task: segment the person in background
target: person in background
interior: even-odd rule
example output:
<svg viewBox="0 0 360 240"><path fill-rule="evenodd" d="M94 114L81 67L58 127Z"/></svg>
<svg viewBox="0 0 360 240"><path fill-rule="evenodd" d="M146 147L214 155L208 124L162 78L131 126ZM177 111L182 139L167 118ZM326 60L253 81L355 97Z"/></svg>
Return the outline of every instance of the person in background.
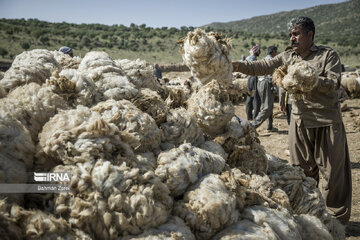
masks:
<svg viewBox="0 0 360 240"><path fill-rule="evenodd" d="M330 214L344 224L348 223L351 213L352 189L351 166L346 133L341 114L338 90L341 82L341 62L337 53L329 47L314 45L315 27L314 23L309 17L295 17L288 22L289 39L292 48L279 54L274 58L257 61L233 62L234 71L252 75L264 75L272 73L277 67L293 64L298 61L308 61L317 71L318 83L310 93L300 98L292 99L292 107L289 131L290 160L293 165L301 167L307 177L313 177L319 184L319 170L322 174L324 183L322 191L327 208Z"/></svg>
<svg viewBox="0 0 360 240"><path fill-rule="evenodd" d="M249 76L248 79L248 91L253 94L250 95L252 96L247 96L246 101L246 110L247 118L248 120L252 120L256 118L260 110L261 104L261 100L259 94L257 90L257 86L258 78L255 76ZM249 52L250 54L246 59L246 61L256 61L261 52L260 47L259 45L254 45Z"/></svg>
<svg viewBox="0 0 360 240"><path fill-rule="evenodd" d="M73 57L73 53L72 48L66 46L62 46L59 50L59 51L65 53L63 54L67 54L71 57Z"/></svg>
<svg viewBox="0 0 360 240"><path fill-rule="evenodd" d="M162 71L159 66L160 65L156 64L154 65L154 69L153 71L154 75L158 81L161 79L162 79Z"/></svg>
<svg viewBox="0 0 360 240"><path fill-rule="evenodd" d="M280 111L286 114L287 121L288 125L290 125L291 115L292 106L291 101L290 95L283 89L280 86L279 91L279 101Z"/></svg>
<svg viewBox="0 0 360 240"><path fill-rule="evenodd" d="M261 110L252 123L255 128L257 128L267 119L268 124L266 129L269 131L277 131L279 130L273 127L273 107L276 93L276 89L272 82L272 75L265 75L267 76L262 76L258 78L257 88L261 101ZM267 50L267 56L263 59L271 59L277 55L277 47L271 45Z"/></svg>

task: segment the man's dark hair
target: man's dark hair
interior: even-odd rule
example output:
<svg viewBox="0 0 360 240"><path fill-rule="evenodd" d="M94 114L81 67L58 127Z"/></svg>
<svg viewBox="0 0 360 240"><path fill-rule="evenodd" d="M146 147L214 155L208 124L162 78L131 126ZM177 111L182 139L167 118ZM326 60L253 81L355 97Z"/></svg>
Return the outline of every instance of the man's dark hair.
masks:
<svg viewBox="0 0 360 240"><path fill-rule="evenodd" d="M273 51L277 51L277 47L275 46L271 46L269 47L268 47L267 51L267 55L270 55Z"/></svg>
<svg viewBox="0 0 360 240"><path fill-rule="evenodd" d="M296 17L291 19L287 24L288 30L289 31L292 29L297 26L301 26L301 27L307 34L309 31L313 31L313 35L312 38L314 41L315 31L315 26L313 20L307 17L299 16L301 17Z"/></svg>

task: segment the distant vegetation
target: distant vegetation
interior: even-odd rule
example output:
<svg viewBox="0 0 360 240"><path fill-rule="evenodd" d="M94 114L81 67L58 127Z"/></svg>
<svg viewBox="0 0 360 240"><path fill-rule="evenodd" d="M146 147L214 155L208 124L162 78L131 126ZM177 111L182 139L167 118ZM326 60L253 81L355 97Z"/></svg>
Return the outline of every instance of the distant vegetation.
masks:
<svg viewBox="0 0 360 240"><path fill-rule="evenodd" d="M12 61L14 57L24 51L39 48L56 50L64 45L72 47L75 55L83 57L88 51L99 50L106 52L115 59L142 59L152 63L181 63L182 59L178 49L177 41L186 36L189 31L193 31L194 27L169 28L165 27L159 28L151 28L144 24L140 25L132 24L130 26L118 25L87 24L51 23L34 19L0 19L0 60ZM343 3L328 5L323 5L311 8L258 17L240 21L225 23L214 23L201 27L207 31L216 31L222 33L224 37L232 38L233 48L231 55L233 60L240 59L241 55L249 55L248 51L254 43L260 44L263 50L260 57L265 57L267 46L276 45L281 52L287 47L289 42L286 30L286 23L294 16L305 15L314 19L316 26L316 45L325 44L335 49L339 54L344 64L352 66L360 65L359 59L360 49L360 0L354 0Z"/></svg>

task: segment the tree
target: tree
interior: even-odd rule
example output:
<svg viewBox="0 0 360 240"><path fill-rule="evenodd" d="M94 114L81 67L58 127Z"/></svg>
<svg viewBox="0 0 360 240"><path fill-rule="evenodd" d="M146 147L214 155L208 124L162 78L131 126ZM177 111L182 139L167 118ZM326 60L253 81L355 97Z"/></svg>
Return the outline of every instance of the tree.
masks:
<svg viewBox="0 0 360 240"><path fill-rule="evenodd" d="M0 48L0 55L4 58L8 53L9 52L5 49L1 47Z"/></svg>
<svg viewBox="0 0 360 240"><path fill-rule="evenodd" d="M24 43L21 43L21 47L25 50L29 49L30 48L30 44L26 42L22 42Z"/></svg>

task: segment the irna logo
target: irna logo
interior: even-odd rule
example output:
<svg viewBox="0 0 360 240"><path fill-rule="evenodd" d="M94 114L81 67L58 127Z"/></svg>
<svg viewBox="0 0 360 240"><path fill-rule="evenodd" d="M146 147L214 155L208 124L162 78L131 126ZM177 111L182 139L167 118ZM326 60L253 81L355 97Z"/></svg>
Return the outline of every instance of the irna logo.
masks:
<svg viewBox="0 0 360 240"><path fill-rule="evenodd" d="M70 174L68 173L57 173L59 172L53 173L38 173L34 172L34 181L41 182L60 182L58 181L65 182L70 182Z"/></svg>

